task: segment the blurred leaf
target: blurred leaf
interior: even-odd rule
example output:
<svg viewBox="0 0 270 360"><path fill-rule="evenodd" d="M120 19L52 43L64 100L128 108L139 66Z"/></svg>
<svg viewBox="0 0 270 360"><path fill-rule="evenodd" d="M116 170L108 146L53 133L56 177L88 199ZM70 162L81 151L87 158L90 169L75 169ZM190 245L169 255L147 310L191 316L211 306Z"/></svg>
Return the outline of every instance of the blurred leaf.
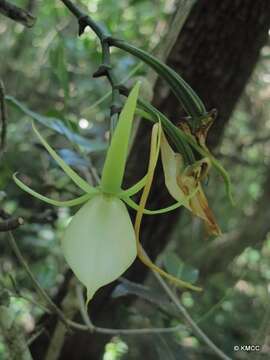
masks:
<svg viewBox="0 0 270 360"><path fill-rule="evenodd" d="M59 133L60 134L65 135L67 139L76 144L84 148L88 152L93 152L104 151L107 147L106 143L99 140L90 140L86 139L80 135L73 132L66 127L63 123L63 121L54 117L48 117L37 113L29 109L23 104L13 97L11 96L6 96L6 100L10 102L14 106L25 114L49 128Z"/></svg>
<svg viewBox="0 0 270 360"><path fill-rule="evenodd" d="M83 158L73 151L69 149L59 149L58 152L63 160L69 165L75 167L88 167L89 165L89 163Z"/></svg>
<svg viewBox="0 0 270 360"><path fill-rule="evenodd" d="M69 79L66 62L65 59L65 49L63 44L63 40L58 42L58 46L54 49L51 50L50 55L50 59L52 67L59 81L59 82L63 88L64 92L65 100L68 100L69 94Z"/></svg>
<svg viewBox="0 0 270 360"><path fill-rule="evenodd" d="M153 303L160 304L169 304L169 302L165 299L164 295L152 290L148 287L125 279L121 279L121 284L117 285L113 291L111 296L113 297L111 298L117 298L123 296L131 295L135 295L139 297L149 301Z"/></svg>
<svg viewBox="0 0 270 360"><path fill-rule="evenodd" d="M199 273L198 269L194 268L191 266L186 264L181 260L179 256L174 253L169 253L165 255L164 260L164 265L167 271L171 274L182 279L187 282L194 283L197 281Z"/></svg>
<svg viewBox="0 0 270 360"><path fill-rule="evenodd" d="M142 299L143 299L154 305L158 306L160 308L164 311L172 316L178 317L178 313L174 306L165 298L164 294L157 291L151 289L143 285L135 283L121 277L121 284L117 285L114 289L111 296L112 298L116 298L124 296L135 295Z"/></svg>

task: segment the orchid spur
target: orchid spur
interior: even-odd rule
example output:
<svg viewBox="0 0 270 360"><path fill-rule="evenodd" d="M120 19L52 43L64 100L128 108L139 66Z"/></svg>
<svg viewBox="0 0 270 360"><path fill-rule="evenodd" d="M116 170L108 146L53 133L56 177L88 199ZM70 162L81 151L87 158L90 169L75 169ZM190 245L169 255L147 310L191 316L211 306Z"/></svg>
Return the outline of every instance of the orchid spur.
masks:
<svg viewBox="0 0 270 360"><path fill-rule="evenodd" d="M127 160L129 142L140 86L138 82L130 93L121 112L107 152L99 186L93 187L89 184L64 162L41 135L32 123L34 131L45 148L62 169L79 188L86 193L73 200L63 201L53 200L42 195L31 189L14 175L14 180L19 187L40 200L55 206L68 207L84 204L73 217L66 229L61 244L66 261L77 277L87 287L87 303L99 288L117 279L133 262L137 256L149 267L172 280L177 284L195 290L201 289L172 276L157 267L142 253L138 235L138 231L135 232L126 207L125 203L134 208L139 208L130 197L149 184L149 174L153 173L159 152L161 133L161 127L160 123L155 124L152 131L151 148L149 164L149 170L145 177L127 190L121 189ZM142 213L150 215L168 212L182 205L182 202L178 202L164 209L152 210L146 209L140 205L140 218L136 225L137 231L140 225Z"/></svg>

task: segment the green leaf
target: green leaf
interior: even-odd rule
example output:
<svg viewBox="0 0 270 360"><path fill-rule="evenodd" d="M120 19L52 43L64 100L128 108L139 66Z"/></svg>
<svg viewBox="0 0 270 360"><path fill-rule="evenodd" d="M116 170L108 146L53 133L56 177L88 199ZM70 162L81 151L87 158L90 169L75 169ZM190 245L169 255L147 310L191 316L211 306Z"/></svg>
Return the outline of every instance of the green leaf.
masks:
<svg viewBox="0 0 270 360"><path fill-rule="evenodd" d="M37 113L29 109L22 103L13 97L11 96L6 96L5 98L8 102L21 111L26 115L27 115L34 120L66 137L70 141L77 144L90 153L93 152L104 151L107 147L107 145L99 140L89 140L85 138L80 135L75 133L68 128L64 125L63 120L53 117L45 116Z"/></svg>
<svg viewBox="0 0 270 360"><path fill-rule="evenodd" d="M111 45L115 46L137 57L143 61L151 67L167 82L170 87L172 91L180 102L185 110L192 118L196 122L201 120L199 119L206 114L206 110L204 105L202 101L189 84L185 82L183 78L167 65L163 63L153 56L145 51L135 47L136 46L131 45L124 41L116 39L111 39Z"/></svg>
<svg viewBox="0 0 270 360"><path fill-rule="evenodd" d="M33 190L16 177L16 174L13 174L13 179L18 186L23 190L42 201L55 206L68 207L75 206L83 203L89 200L93 195L94 194L85 194L75 199L64 201L60 201L48 198L49 197L44 196Z"/></svg>
<svg viewBox="0 0 270 360"><path fill-rule="evenodd" d="M118 122L115 130L112 137L111 143L108 150L106 157L102 175L101 183L101 187L104 192L113 193L113 194L118 193L121 189L126 163L128 152L129 141L132 127L132 124L135 113L138 95L139 93L140 83L137 83L133 88L128 97L120 114Z"/></svg>
<svg viewBox="0 0 270 360"><path fill-rule="evenodd" d="M53 158L63 170L71 179L75 184L87 193L94 193L96 192L95 188L91 186L83 179L70 167L66 164L63 160L51 147L38 131L34 124L35 123L32 123L33 129L41 142L43 145Z"/></svg>
<svg viewBox="0 0 270 360"><path fill-rule="evenodd" d="M168 272L176 277L180 278L183 280L192 284L196 282L198 279L199 273L198 269L194 268L191 266L183 262L177 254L173 253L167 253L164 258L164 265L165 267Z"/></svg>
<svg viewBox="0 0 270 360"><path fill-rule="evenodd" d="M198 145L194 139L188 134L184 132L179 128L174 125L167 117L150 104L140 99L139 98L138 103L141 108L138 113L146 119L152 122L156 122L156 116L159 116L160 120L165 131L168 136L174 143L178 151L184 158L186 164L191 164L195 162L195 158L190 147L197 151L203 157L207 157L210 159L213 166L220 174L223 178L227 196L232 205L235 205L232 194L232 186L229 174L228 173L221 164L210 152Z"/></svg>
<svg viewBox="0 0 270 360"><path fill-rule="evenodd" d="M168 136L173 142L175 144L176 148L182 155L184 159L186 165L191 164L195 161L195 157L191 148L188 142L180 136L177 136L175 132L175 126L164 114L157 110L154 106L140 98L139 97L138 103L139 107L138 112L142 117L152 122L157 122L157 117L161 120L162 127Z"/></svg>

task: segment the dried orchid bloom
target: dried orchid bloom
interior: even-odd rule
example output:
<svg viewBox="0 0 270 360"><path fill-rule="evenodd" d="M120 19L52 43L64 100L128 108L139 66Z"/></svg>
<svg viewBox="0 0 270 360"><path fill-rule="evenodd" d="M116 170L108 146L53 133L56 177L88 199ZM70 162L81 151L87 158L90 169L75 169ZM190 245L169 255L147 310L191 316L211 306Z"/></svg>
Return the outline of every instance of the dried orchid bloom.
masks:
<svg viewBox="0 0 270 360"><path fill-rule="evenodd" d="M209 150L206 145L206 139L209 131L214 122L215 119L217 115L217 113L215 109L213 109L205 116L200 120L200 125L198 126L194 129L190 126L189 119L190 118L184 118L179 122L178 127L183 130L183 132L191 136L201 147L209 152Z"/></svg>
<svg viewBox="0 0 270 360"><path fill-rule="evenodd" d="M102 173L100 185L94 188L83 179L66 164L51 147L38 131L33 124L34 131L45 148L62 169L85 194L75 199L66 201L59 201L48 198L31 189L14 175L14 180L18 186L33 196L49 204L57 206L73 206L85 203L74 216L66 229L61 244L66 261L77 277L87 287L87 303L99 288L117 279L133 262L137 255L143 260L138 247L138 241L125 204L137 209L139 207L129 198L144 187L148 178L148 174L132 187L126 190L121 189L127 160L129 141L139 90L138 82L130 93L120 114L118 123L112 137L111 143L108 149ZM181 201L166 208L155 210L150 210L143 208L142 212L149 215L162 213L170 211L182 205ZM161 130L160 125L158 133L154 126L153 131L151 149L156 146L156 139ZM180 285L199 290L194 286L180 281ZM155 152L151 151L150 160L152 165ZM153 268L152 262L143 262L148 266Z"/></svg>
<svg viewBox="0 0 270 360"><path fill-rule="evenodd" d="M204 158L188 166L184 166L184 160L181 154L175 153L169 144L164 133L162 133L161 140L161 154L166 186L171 196L178 201L183 202L183 205L195 215L202 219L206 225L209 233L215 235L220 235L221 231L208 204L208 202L201 186L201 181L207 176L211 163L210 159ZM194 196L189 196L195 192Z"/></svg>

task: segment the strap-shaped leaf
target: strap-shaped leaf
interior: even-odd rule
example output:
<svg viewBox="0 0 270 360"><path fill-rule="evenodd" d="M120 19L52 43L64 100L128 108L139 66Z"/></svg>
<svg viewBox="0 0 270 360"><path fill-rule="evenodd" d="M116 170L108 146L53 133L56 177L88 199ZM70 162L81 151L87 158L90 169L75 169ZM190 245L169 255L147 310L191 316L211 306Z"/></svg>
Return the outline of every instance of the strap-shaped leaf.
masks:
<svg viewBox="0 0 270 360"><path fill-rule="evenodd" d="M101 185L102 191L113 194L119 193L121 189L126 163L128 152L129 139L131 134L132 124L136 108L137 100L139 92L140 83L137 83L132 90L129 95L120 114L118 123L112 137L111 143L108 150L102 174Z"/></svg>
<svg viewBox="0 0 270 360"><path fill-rule="evenodd" d="M172 140L178 151L184 158L186 164L192 164L195 160L194 155L190 151L190 147L191 147L204 157L208 157L210 159L213 166L220 174L223 178L227 195L232 205L236 204L235 203L232 194L232 186L229 174L228 173L217 159L206 149L197 144L195 140L190 135L186 133L182 130L174 125L165 115L158 111L155 107L139 98L138 103L141 109L137 112L146 119L152 122L157 122L157 115L162 123L162 126L169 138Z"/></svg>
<svg viewBox="0 0 270 360"><path fill-rule="evenodd" d="M206 110L204 105L202 101L192 88L184 80L184 79L168 66L160 61L156 58L150 54L124 41L112 38L110 41L111 45L119 48L131 54L140 59L146 63L151 67L167 82L170 87L172 91L180 102L185 110L192 118L195 122L199 122L201 117L206 114Z"/></svg>
<svg viewBox="0 0 270 360"><path fill-rule="evenodd" d="M66 126L64 125L64 121L60 119L53 117L49 116L45 116L31 110L21 102L15 98L11 96L6 96L5 99L13 106L34 120L64 136L72 143L74 143L78 145L88 152L97 152L106 150L106 145L103 141L90 139L91 141L88 139L71 130Z"/></svg>
<svg viewBox="0 0 270 360"><path fill-rule="evenodd" d="M138 102L139 107L137 110L138 114L139 114L144 118L152 122L156 122L158 117L161 120L162 127L168 136L173 142L177 150L183 155L186 165L191 164L195 161L195 157L189 143L184 139L176 134L174 124L162 113L149 103L140 98L139 97Z"/></svg>
<svg viewBox="0 0 270 360"><path fill-rule="evenodd" d="M83 203L89 200L94 194L85 194L75 199L64 201L60 201L52 199L40 194L29 187L20 180L17 177L14 173L13 178L16 184L23 190L42 201L55 206L65 207L69 207L78 205Z"/></svg>
<svg viewBox="0 0 270 360"><path fill-rule="evenodd" d="M33 129L41 142L46 149L52 157L62 169L71 179L75 184L83 190L88 193L95 193L95 188L91 186L75 172L72 168L67 165L64 161L53 149L47 142L39 132L35 126L33 122L32 121L32 125Z"/></svg>

